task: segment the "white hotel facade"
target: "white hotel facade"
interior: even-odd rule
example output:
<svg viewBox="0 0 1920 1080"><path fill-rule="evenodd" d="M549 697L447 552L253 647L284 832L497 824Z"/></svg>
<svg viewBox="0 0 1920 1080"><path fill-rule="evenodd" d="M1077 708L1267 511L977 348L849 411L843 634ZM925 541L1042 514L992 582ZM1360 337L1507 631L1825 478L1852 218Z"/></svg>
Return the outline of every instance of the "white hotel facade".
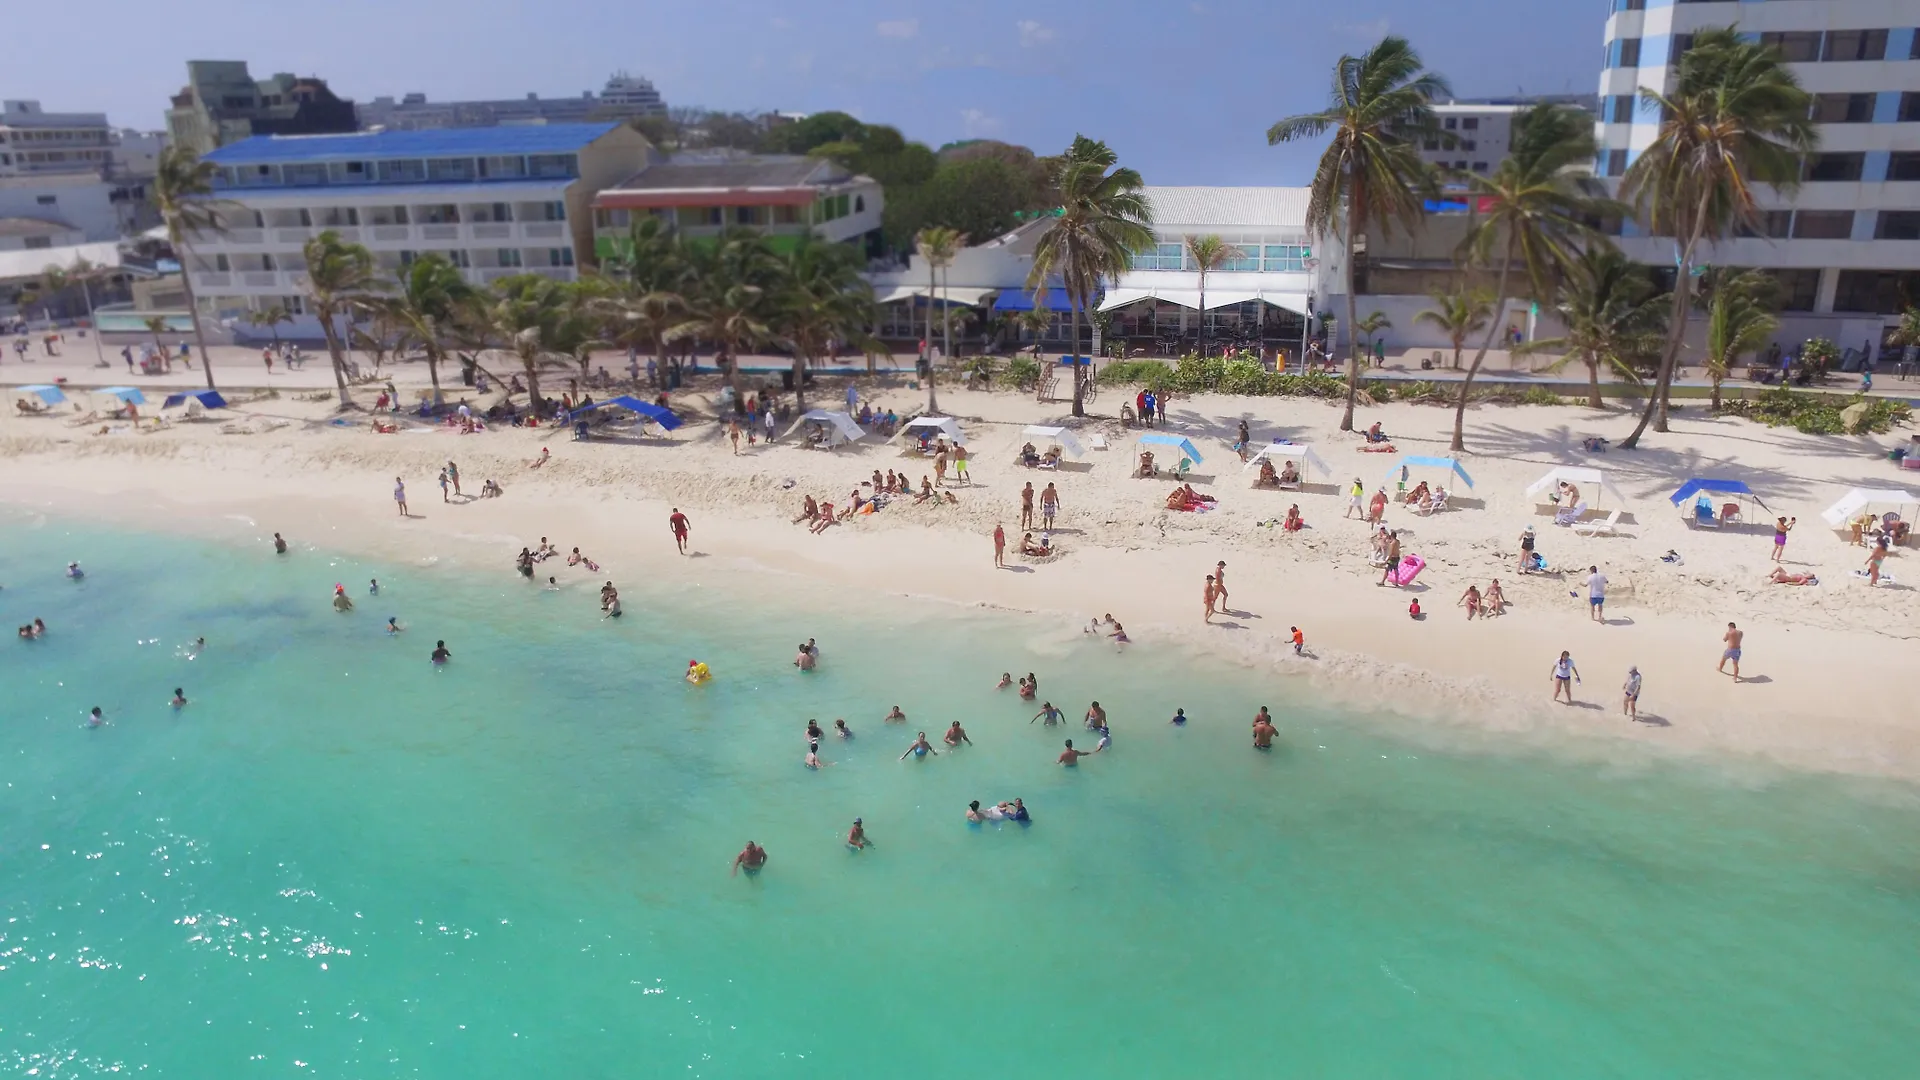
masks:
<svg viewBox="0 0 1920 1080"><path fill-rule="evenodd" d="M1670 89L1680 56L1701 29L1733 25L1743 36L1778 48L1813 99L1821 150L1807 163L1803 185L1791 197L1763 188L1761 225L1702 254L1700 261L1718 265L1769 268L1779 279L1785 304L1779 338L1788 345L1816 334L1853 348L1871 340L1878 356L1883 333L1904 306L1920 304L1920 34L1920 0L1599 0L1611 6L1605 29L1606 58L1600 81L1599 174L1617 180L1656 137L1659 117L1636 98L1640 88ZM1635 261L1671 268L1675 257L1673 240L1639 235L1630 226L1620 245Z"/></svg>

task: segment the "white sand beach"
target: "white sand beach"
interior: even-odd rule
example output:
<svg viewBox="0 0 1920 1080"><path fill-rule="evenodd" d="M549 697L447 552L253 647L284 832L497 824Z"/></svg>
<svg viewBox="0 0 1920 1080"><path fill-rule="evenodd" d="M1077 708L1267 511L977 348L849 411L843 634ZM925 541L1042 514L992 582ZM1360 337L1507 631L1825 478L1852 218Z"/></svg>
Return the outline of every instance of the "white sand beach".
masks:
<svg viewBox="0 0 1920 1080"><path fill-rule="evenodd" d="M513 554L542 537L589 553L615 582L676 578L767 593L792 574L879 592L1039 613L1070 629L1108 612L1125 624L1134 649L1203 648L1313 685L1358 707L1394 710L1428 723L1473 725L1517 739L1584 739L1599 752L1620 740L1865 775L1920 777L1920 720L1899 680L1920 638L1910 547L1896 547L1886 566L1895 583L1872 587L1853 576L1868 554L1828 527L1819 514L1851 487L1915 486L1885 458L1909 436L1811 437L1688 409L1638 452L1583 453L1584 435L1624 435L1632 418L1575 407L1478 407L1468 414L1466 467L1474 488L1419 468L1412 474L1455 491L1454 509L1428 518L1395 504L1385 520L1428 565L1411 590L1383 587L1369 562L1368 526L1343 516L1353 480L1393 493L1405 457L1445 454L1452 411L1403 403L1363 409L1360 424L1381 423L1400 453L1362 453L1357 435L1338 433L1339 407L1315 400L1209 396L1173 401L1164 433L1190 438L1204 457L1190 481L1219 504L1200 515L1164 509L1173 481L1133 479L1137 435L1114 419L1121 394L1107 388L1082 423L1026 394L941 388L942 411L959 419L969 441L971 484L951 486L959 505L916 505L910 497L814 535L792 521L805 494L839 503L877 470L931 475L930 460L874 438L827 453L784 442L732 451L702 389L674 397L688 423L670 437L574 442L566 430L495 430L463 437L443 426L375 436L361 412L335 424L332 403L267 397L200 420L137 433L124 423L73 425L62 415L0 417L0 502L242 542L264 542L276 530L295 543L415 561L460 548L465 573L513 575ZM1626 501L1613 536L1557 528L1525 487L1561 464L1603 469ZM1230 447L1244 418L1257 445L1279 438L1310 444L1333 471L1299 492L1257 490ZM1061 492L1055 558L995 569L990 536L997 522L1019 543L1019 488L1029 481ZM1740 526L1695 530L1667 497L1694 476L1745 480L1765 501ZM1109 445L1055 472L1016 464L1026 424L1063 424ZM1798 516L1782 565L1820 578L1819 586L1770 585L1773 516ZM1459 596L1498 577L1512 607L1499 619L1466 621ZM1550 666L1567 648L1583 674L1576 708L1548 703ZM1229 569L1228 613L1202 624L1202 579L1222 559ZM1729 620L1747 632L1742 681L1715 672ZM1516 575L1519 533L1530 523L1555 574ZM1645 675L1640 724L1621 716L1619 689L1631 664ZM696 559L677 556L665 522L671 506L691 516ZM1609 577L1605 626L1591 621L1584 581L1590 564ZM924 408L925 393L860 384L876 407ZM467 498L443 504L434 478L447 460L457 461ZM413 516L400 519L390 496L395 476L406 479ZM1298 503L1308 527L1292 533L1270 525ZM1296 660L1285 644L1294 625L1305 631L1308 657ZM836 378L814 393L829 408L845 391ZM487 478L504 486L503 498L474 499ZM553 457L542 469L526 467L544 445ZM1414 622L1406 607L1416 595L1428 615Z"/></svg>

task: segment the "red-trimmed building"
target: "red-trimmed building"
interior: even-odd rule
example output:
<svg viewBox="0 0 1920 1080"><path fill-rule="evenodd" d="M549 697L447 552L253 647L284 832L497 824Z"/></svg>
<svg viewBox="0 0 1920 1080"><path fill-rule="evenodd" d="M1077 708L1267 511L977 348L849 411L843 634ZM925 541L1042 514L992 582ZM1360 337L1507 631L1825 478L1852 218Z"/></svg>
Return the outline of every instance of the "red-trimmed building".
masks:
<svg viewBox="0 0 1920 1080"><path fill-rule="evenodd" d="M790 247L801 235L854 244L870 254L878 251L883 197L880 183L824 159L792 156L685 153L652 164L622 183L601 190L593 201L596 254L603 259L616 254L628 237L632 224L647 215L659 216L687 239L714 238L727 228L752 228L767 236L776 248Z"/></svg>

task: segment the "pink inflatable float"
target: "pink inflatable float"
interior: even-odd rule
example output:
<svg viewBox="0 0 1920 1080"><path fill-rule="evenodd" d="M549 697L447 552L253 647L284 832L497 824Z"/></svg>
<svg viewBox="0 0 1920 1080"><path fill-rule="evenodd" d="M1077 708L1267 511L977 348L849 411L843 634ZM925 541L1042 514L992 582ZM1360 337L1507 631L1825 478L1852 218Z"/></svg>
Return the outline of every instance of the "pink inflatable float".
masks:
<svg viewBox="0 0 1920 1080"><path fill-rule="evenodd" d="M1426 564L1424 560L1417 555L1403 555L1398 564L1394 580L1398 585L1403 587L1411 584L1423 570Z"/></svg>

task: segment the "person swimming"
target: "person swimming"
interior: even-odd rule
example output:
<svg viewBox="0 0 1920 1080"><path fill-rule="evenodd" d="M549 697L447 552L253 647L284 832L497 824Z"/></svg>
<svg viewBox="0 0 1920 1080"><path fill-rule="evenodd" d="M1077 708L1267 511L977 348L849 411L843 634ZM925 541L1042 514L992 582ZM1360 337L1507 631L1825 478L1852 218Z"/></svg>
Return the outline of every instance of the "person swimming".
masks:
<svg viewBox="0 0 1920 1080"><path fill-rule="evenodd" d="M1063 721L1063 712L1050 704L1050 702L1044 702L1040 711L1030 720L1030 724L1038 720L1045 719L1045 726L1052 726Z"/></svg>
<svg viewBox="0 0 1920 1080"><path fill-rule="evenodd" d="M173 692L173 696L169 704L176 710L185 706L189 703L183 691L183 688L176 687Z"/></svg>
<svg viewBox="0 0 1920 1080"><path fill-rule="evenodd" d="M910 755L919 758L923 758L929 755L937 756L937 752L927 740L926 734L923 730L918 735L914 743L901 755L899 760L904 760Z"/></svg>
<svg viewBox="0 0 1920 1080"><path fill-rule="evenodd" d="M354 606L352 602L346 593L343 585L336 584L332 602L332 606L335 611L343 613L352 611Z"/></svg>
<svg viewBox="0 0 1920 1080"><path fill-rule="evenodd" d="M1188 721L1183 708L1177 708L1175 715L1171 718L1170 723L1177 726L1184 726Z"/></svg>
<svg viewBox="0 0 1920 1080"><path fill-rule="evenodd" d="M97 727L105 724L105 719L101 707L96 706L91 709L88 722L90 727Z"/></svg>
<svg viewBox="0 0 1920 1080"><path fill-rule="evenodd" d="M896 703L891 709L887 715L883 718L885 722L905 722L908 718Z"/></svg>
<svg viewBox="0 0 1920 1080"><path fill-rule="evenodd" d="M85 575L78 562L74 561L69 563L65 572L68 578L77 580L83 578Z"/></svg>
<svg viewBox="0 0 1920 1080"><path fill-rule="evenodd" d="M710 680L711 672L707 665L699 661L689 659L685 677L686 681L693 684L700 684Z"/></svg>
<svg viewBox="0 0 1920 1080"><path fill-rule="evenodd" d="M398 634L405 630L397 622L397 617L389 617L385 629L389 635Z"/></svg>
<svg viewBox="0 0 1920 1080"><path fill-rule="evenodd" d="M451 654L445 644L444 640L438 640L431 656L431 662L437 665L446 663L451 659Z"/></svg>
<svg viewBox="0 0 1920 1080"><path fill-rule="evenodd" d="M834 723L835 728L835 732L841 739L850 739L854 737L854 733L847 727L844 719L836 719Z"/></svg>
<svg viewBox="0 0 1920 1080"><path fill-rule="evenodd" d="M862 818L854 818L846 839L846 845L851 849L857 851L872 845L864 833L863 822Z"/></svg>
<svg viewBox="0 0 1920 1080"><path fill-rule="evenodd" d="M997 690L1003 690L1013 683L1013 678L1010 672L1003 672L995 688ZM1022 682L1024 686L1024 680Z"/></svg>
<svg viewBox="0 0 1920 1080"><path fill-rule="evenodd" d="M198 637L194 642L186 651L185 658L190 659L195 659L205 647L207 640L203 637Z"/></svg>

